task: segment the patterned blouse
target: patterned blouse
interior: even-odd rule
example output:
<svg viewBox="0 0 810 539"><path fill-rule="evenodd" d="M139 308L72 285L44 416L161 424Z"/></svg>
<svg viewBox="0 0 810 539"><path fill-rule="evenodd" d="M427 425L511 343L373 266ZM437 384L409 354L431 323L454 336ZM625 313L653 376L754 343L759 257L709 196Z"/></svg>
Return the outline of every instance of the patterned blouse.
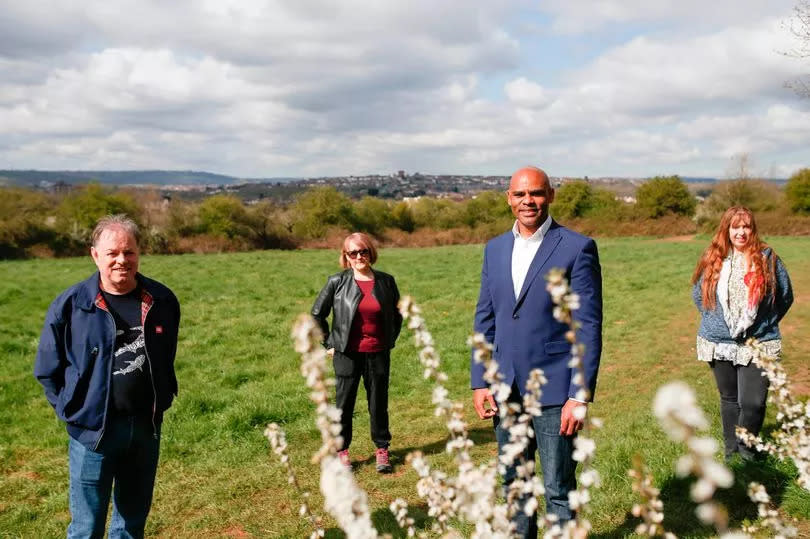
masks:
<svg viewBox="0 0 810 539"><path fill-rule="evenodd" d="M746 309L748 293L744 280L747 269L744 255L732 250L731 259L731 269L728 281L728 305L723 305L722 309L727 309L731 317L732 325L736 325ZM753 356L753 349L745 344L729 343L714 343L698 335L696 344L698 360L709 362L713 360L730 361L735 365L748 366ZM781 356L781 338L760 343L764 354L777 358Z"/></svg>

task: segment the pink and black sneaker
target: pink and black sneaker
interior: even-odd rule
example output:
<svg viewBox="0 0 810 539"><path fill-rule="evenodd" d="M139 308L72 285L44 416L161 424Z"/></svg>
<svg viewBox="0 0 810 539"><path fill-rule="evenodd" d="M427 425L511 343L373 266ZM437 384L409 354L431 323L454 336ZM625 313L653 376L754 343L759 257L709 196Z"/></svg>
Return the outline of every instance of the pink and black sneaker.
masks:
<svg viewBox="0 0 810 539"><path fill-rule="evenodd" d="M391 473L393 469L389 459L389 453L387 448L378 448L376 451L376 469L378 473Z"/></svg>

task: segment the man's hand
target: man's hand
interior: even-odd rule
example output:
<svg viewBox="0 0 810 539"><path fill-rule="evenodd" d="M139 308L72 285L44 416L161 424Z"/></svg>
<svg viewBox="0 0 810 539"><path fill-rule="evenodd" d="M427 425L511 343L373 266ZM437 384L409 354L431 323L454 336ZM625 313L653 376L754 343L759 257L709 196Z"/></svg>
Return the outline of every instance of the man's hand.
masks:
<svg viewBox="0 0 810 539"><path fill-rule="evenodd" d="M494 397L493 397L488 388L473 389L473 405L480 419L486 419L495 416L497 409ZM488 402L489 407L484 406Z"/></svg>
<svg viewBox="0 0 810 539"><path fill-rule="evenodd" d="M561 413L561 420L560 435L571 436L583 428L584 424L585 415L587 411L587 404L569 398L563 406Z"/></svg>

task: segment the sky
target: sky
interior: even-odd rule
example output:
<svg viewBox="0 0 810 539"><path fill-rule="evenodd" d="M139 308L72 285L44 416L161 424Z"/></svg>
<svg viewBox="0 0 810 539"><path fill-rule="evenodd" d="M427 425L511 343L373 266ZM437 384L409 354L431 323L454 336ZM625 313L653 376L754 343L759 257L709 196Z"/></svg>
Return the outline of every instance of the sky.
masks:
<svg viewBox="0 0 810 539"><path fill-rule="evenodd" d="M545 0L541 1L479 0L83 0L0 0L0 169L97 170L199 170L252 178L408 173L506 175L526 164L541 166L552 176L641 177L660 175L731 177L744 154L750 174L784 178L810 163L810 99L802 99L784 83L810 73L810 59L785 55L802 47L789 28L796 0Z"/></svg>

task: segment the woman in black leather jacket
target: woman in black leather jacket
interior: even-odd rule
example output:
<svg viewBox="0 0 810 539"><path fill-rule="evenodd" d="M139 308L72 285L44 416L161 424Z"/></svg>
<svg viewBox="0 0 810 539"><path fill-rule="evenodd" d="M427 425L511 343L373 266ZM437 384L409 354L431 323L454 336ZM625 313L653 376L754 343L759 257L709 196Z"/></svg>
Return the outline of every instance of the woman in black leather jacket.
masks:
<svg viewBox="0 0 810 539"><path fill-rule="evenodd" d="M391 438L388 413L388 392L390 365L390 349L394 347L402 325L402 318L398 310L399 293L394 278L389 274L371 269L377 258L377 252L371 237L362 233L354 233L345 238L339 261L344 271L330 276L314 303L311 313L319 324L326 338L327 353L332 357L336 378L336 405L342 411L341 419L343 444L339 456L344 465L351 467L348 449L352 438L352 418L360 380L362 377L367 396L371 427L371 437L376 446L376 470L381 473L392 472L388 450ZM327 320L331 311L332 315L331 332Z"/></svg>

